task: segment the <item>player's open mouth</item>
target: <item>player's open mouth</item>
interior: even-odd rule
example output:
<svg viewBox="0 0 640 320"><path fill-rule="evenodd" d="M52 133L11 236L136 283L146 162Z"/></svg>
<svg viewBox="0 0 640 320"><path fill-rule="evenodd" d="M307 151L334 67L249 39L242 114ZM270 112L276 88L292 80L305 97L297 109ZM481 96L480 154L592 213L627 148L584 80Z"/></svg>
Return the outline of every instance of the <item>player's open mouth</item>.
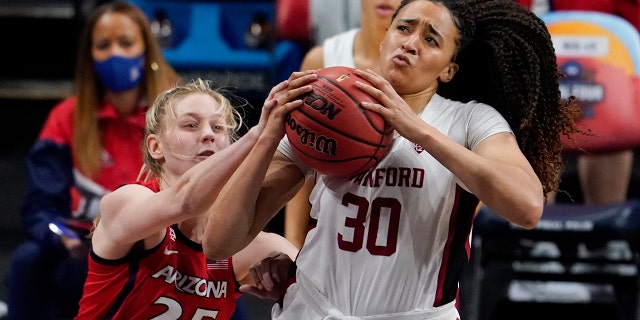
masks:
<svg viewBox="0 0 640 320"><path fill-rule="evenodd" d="M208 150L204 151L198 154L197 156L200 158L200 157L204 157L205 158L210 156L214 154L215 152L211 150Z"/></svg>

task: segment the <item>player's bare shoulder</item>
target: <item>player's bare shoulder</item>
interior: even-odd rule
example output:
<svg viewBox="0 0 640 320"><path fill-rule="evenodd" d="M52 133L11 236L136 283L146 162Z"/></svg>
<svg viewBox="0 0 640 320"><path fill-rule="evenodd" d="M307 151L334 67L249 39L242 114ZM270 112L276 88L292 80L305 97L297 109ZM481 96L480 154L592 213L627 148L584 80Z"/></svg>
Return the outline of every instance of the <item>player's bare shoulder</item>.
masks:
<svg viewBox="0 0 640 320"><path fill-rule="evenodd" d="M308 51L306 55L305 55L301 64L300 70L314 70L322 68L324 65L324 47L320 45L314 47Z"/></svg>
<svg viewBox="0 0 640 320"><path fill-rule="evenodd" d="M139 184L126 184L107 194L102 198L100 203L101 215L104 217L118 212L125 206L141 202L154 194L154 192L148 188Z"/></svg>

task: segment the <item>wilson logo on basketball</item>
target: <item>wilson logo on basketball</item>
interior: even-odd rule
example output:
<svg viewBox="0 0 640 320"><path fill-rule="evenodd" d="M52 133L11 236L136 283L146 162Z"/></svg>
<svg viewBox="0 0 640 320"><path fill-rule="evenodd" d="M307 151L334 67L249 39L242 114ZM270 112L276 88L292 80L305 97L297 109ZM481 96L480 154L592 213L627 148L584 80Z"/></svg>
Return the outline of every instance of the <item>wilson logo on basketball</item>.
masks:
<svg viewBox="0 0 640 320"><path fill-rule="evenodd" d="M291 146L292 151L305 165L321 174L337 178L349 178L376 166L391 148L393 128L386 123L382 116L361 106L362 102L378 103L378 101L357 87L355 82L369 83L365 79L358 76L354 68L336 66L321 69L316 71L318 78L310 83L312 91L300 97L303 103L297 108L290 111L286 120L285 131Z"/></svg>
<svg viewBox="0 0 640 320"><path fill-rule="evenodd" d="M304 103L309 106L315 110L319 111L321 115L326 115L328 119L332 120L343 110L340 108L336 108L334 104L328 102L325 98L320 96L313 93L309 93L304 99Z"/></svg>
<svg viewBox="0 0 640 320"><path fill-rule="evenodd" d="M337 140L321 135L316 137L316 133L312 131L298 123L288 114L286 117L286 125L295 133L299 140L302 145L307 146L313 149L318 152L334 156L337 155Z"/></svg>

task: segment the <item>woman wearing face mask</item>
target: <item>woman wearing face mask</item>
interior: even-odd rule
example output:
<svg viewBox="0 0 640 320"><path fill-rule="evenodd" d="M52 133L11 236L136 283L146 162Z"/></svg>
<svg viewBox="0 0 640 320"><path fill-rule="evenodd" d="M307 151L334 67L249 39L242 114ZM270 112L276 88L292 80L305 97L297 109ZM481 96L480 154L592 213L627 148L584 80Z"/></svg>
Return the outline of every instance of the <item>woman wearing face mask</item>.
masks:
<svg viewBox="0 0 640 320"><path fill-rule="evenodd" d="M97 8L88 18L79 47L75 84L75 95L64 100L53 108L28 156L27 167L28 188L22 211L23 220L28 239L15 250L7 276L7 293L10 319L55 319L59 315L74 315L77 311L87 268L87 242L80 226L90 227L90 223L98 213L98 204L101 197L121 185L135 180L142 165L141 141L144 135L144 112L157 95L177 83L180 78L163 57L143 12L129 3L113 2Z"/></svg>

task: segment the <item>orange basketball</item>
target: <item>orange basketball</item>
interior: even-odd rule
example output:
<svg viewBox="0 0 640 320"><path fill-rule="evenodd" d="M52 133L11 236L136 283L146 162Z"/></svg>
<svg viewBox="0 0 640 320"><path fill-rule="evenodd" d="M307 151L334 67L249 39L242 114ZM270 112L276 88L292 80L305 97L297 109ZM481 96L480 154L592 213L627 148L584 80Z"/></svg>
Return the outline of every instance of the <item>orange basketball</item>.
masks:
<svg viewBox="0 0 640 320"><path fill-rule="evenodd" d="M367 83L364 79L357 76L353 68L338 66L317 70L318 79L312 83L313 91L301 97L303 101L302 105L288 114L286 121L286 134L296 155L308 166L318 172L333 177L349 178L361 173L377 165L390 149L393 130L380 115L362 108L359 104L364 101L378 103L375 99L354 86L356 81Z"/></svg>

